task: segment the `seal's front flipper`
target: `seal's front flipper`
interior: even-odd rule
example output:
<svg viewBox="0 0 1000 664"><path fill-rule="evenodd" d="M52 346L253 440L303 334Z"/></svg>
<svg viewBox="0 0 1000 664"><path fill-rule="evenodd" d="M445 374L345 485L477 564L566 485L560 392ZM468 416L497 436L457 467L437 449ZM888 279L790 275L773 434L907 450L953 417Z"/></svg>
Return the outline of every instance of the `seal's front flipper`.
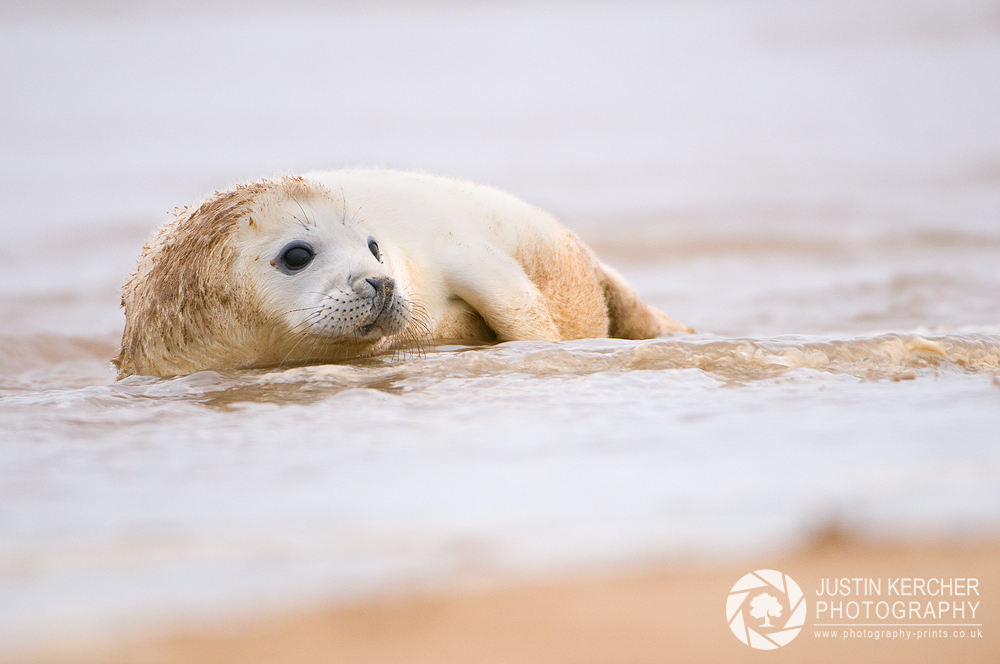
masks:
<svg viewBox="0 0 1000 664"><path fill-rule="evenodd" d="M467 246L449 253L447 257L446 278L450 289L476 310L495 333L499 341L529 340L562 341L561 337L541 294L525 273L521 265L511 257L487 243L474 250Z"/></svg>

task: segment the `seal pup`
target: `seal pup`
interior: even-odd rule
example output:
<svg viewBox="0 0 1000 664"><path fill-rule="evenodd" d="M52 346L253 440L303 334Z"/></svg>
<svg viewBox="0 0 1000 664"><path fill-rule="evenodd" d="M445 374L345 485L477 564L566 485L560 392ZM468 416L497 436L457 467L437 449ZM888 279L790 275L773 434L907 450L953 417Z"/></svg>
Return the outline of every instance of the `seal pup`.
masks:
<svg viewBox="0 0 1000 664"><path fill-rule="evenodd" d="M690 329L640 301L630 285L551 215L495 188L442 177L389 170L345 170L258 181L213 194L198 205L177 210L144 247L136 272L122 288L126 322L119 355L113 360L121 378L134 374L164 376L219 370L332 362L435 341L487 342L517 340L561 340L602 337L641 339Z"/></svg>

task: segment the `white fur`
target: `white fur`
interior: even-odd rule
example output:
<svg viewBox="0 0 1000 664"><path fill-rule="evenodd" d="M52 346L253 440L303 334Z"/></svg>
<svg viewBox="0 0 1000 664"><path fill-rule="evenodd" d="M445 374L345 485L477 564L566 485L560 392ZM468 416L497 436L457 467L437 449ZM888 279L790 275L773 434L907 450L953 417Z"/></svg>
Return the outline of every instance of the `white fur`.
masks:
<svg viewBox="0 0 1000 664"><path fill-rule="evenodd" d="M281 302L300 302L303 309L318 303L309 299L311 293L326 293L353 277L391 275L402 286L399 292L417 294L430 331L467 303L487 320L502 339L532 338L556 341L561 339L551 322L547 325L530 316L515 316L510 312L535 310L541 306L538 291L513 256L519 244L535 236L551 241L560 226L549 214L512 196L489 187L423 174L378 170L347 170L306 173L303 177L325 186L338 202L319 210L306 210L304 214L346 220L344 224L323 223L321 231L286 226L303 239L319 234L323 252L316 257L316 270L303 270L323 277L323 281L307 287L298 274L291 278L272 269L267 276L268 288ZM259 249L263 256L273 256L292 237L286 234ZM369 235L377 241L384 256L380 265L366 249ZM304 312L295 313L290 323L302 326ZM296 213L295 207L285 204L286 212Z"/></svg>
<svg viewBox="0 0 1000 664"><path fill-rule="evenodd" d="M560 340L604 336L638 339L689 329L641 302L630 286L548 213L493 188L424 174L379 170L344 170L252 183L217 193L165 223L144 251L136 273L122 291L127 323L117 363L122 376L137 373L169 375L194 371L332 361L433 341ZM295 266L287 261L289 246L309 247L311 261Z"/></svg>

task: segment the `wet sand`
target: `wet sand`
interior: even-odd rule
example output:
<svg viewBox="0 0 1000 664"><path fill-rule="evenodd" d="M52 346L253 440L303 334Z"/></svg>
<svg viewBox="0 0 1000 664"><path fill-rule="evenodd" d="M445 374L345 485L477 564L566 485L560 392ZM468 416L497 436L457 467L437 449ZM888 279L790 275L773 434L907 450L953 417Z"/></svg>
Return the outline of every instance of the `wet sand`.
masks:
<svg viewBox="0 0 1000 664"><path fill-rule="evenodd" d="M724 564L678 563L627 573L567 576L454 591L388 596L350 606L322 608L268 617L248 618L219 627L189 626L156 638L115 644L94 656L62 654L29 660L33 664L46 662L269 663L351 662L408 664L489 663L677 662L736 661L881 662L996 662L998 626L994 595L1000 587L1000 542L879 544L844 537L834 532L818 537L810 546L795 552ZM977 578L981 591L979 612L969 623L982 623L982 638L916 638L926 628L910 627L910 639L824 638L815 635L815 604L820 578L894 578L898 577ZM725 620L725 601L731 586L744 574L758 568L777 568L800 582L810 608L803 632L782 649L766 652L750 649L735 638Z"/></svg>

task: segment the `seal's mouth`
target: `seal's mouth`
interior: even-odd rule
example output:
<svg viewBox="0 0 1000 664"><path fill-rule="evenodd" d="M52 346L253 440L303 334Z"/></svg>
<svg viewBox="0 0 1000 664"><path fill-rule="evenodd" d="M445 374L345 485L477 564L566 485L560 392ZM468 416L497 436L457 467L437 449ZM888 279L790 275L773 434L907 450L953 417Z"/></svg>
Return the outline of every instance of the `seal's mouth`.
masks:
<svg viewBox="0 0 1000 664"><path fill-rule="evenodd" d="M392 322L387 310L378 314L375 320L371 323L360 326L356 331L356 336L365 339L372 339L386 336L399 330L392 330L393 327Z"/></svg>
<svg viewBox="0 0 1000 664"><path fill-rule="evenodd" d="M370 315L370 322L359 326L356 331L357 336L366 339L375 338L388 335L394 326L392 312L393 308L396 303L395 292L395 282L391 279L380 279L371 278L365 280L374 290L372 298L372 307Z"/></svg>
<svg viewBox="0 0 1000 664"><path fill-rule="evenodd" d="M385 332L377 322L369 324L359 327L356 331L356 336L365 339L385 336Z"/></svg>

